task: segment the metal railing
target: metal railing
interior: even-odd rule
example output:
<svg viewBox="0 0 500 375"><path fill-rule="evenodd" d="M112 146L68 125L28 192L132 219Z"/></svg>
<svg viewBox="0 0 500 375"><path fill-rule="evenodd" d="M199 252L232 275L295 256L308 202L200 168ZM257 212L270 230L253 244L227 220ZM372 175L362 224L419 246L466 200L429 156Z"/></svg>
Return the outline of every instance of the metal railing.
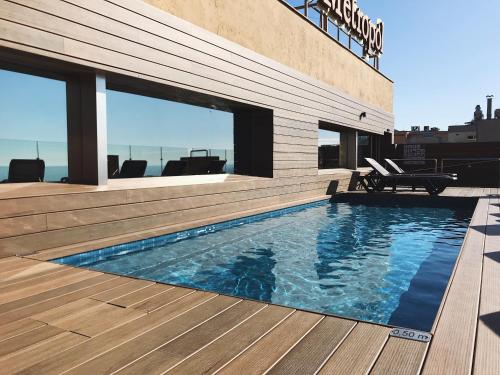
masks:
<svg viewBox="0 0 500 375"><path fill-rule="evenodd" d="M442 172L446 172L445 169L457 168L462 167L472 168L474 166L484 165L494 163L500 163L500 158L447 158L445 159L441 159L441 163L440 167ZM444 166L448 162L452 162L453 164Z"/></svg>

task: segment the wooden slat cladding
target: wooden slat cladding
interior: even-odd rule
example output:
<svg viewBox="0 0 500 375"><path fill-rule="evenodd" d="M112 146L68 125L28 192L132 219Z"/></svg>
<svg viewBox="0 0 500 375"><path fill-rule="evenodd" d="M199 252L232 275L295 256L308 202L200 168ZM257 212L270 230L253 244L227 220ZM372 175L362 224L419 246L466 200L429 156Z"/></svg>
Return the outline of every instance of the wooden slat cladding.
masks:
<svg viewBox="0 0 500 375"><path fill-rule="evenodd" d="M186 224L185 228L201 225L200 220L211 221L212 218L238 214L257 209L262 209L312 198L324 199L329 192L329 188L333 181L339 191L347 191L353 172L340 170L333 175L318 175L315 161L275 161L281 169L276 170L277 178L271 179L242 178L226 182L194 185L176 186L68 194L59 193L52 196L0 199L0 204L9 209L11 217L1 218L0 222L11 222L0 231L0 257L17 254L31 254L41 250L69 245L160 228ZM41 225L37 227L33 225L28 232L23 222L29 223L34 220ZM36 215L22 215L27 212L36 212Z"/></svg>
<svg viewBox="0 0 500 375"><path fill-rule="evenodd" d="M79 60L81 64L135 76L139 75L171 85L209 93L247 103L284 111L292 118L302 115L312 116L317 121L322 120L378 133L382 133L394 123L392 115L342 94L329 87L278 64L221 38L216 37L174 17L137 1L112 3L101 0L83 4L75 1L65 2L57 0L17 0L3 3L0 11L3 45L17 45L20 50L37 50L39 54L74 62ZM367 121L359 122L360 112L368 112Z"/></svg>
<svg viewBox="0 0 500 375"><path fill-rule="evenodd" d="M54 59L61 62L101 70L109 74L110 81L116 76L137 78L165 85L165 90L179 88L273 111L273 178L253 178L216 183L150 188L127 188L102 191L72 191L54 186L54 192L32 193L28 196L0 196L0 257L16 254L31 254L41 250L133 234L137 232L188 224L239 213L303 200L325 197L332 182L338 185L338 191L346 191L352 175L349 171L340 171L334 175L318 175L318 123L324 121L380 134L393 127L393 114L344 94L334 88L137 0L96 0L85 2L74 0L9 0L0 2L0 47L6 47ZM363 121L358 120L361 112L369 114Z"/></svg>

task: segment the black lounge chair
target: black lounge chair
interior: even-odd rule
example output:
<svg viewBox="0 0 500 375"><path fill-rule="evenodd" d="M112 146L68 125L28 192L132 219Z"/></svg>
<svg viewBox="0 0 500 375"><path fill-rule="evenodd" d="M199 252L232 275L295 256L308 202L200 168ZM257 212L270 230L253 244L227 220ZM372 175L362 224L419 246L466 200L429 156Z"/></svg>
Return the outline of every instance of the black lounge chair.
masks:
<svg viewBox="0 0 500 375"><path fill-rule="evenodd" d="M223 174L224 172L224 167L226 163L226 160L211 160L209 164L209 168L208 173L211 174Z"/></svg>
<svg viewBox="0 0 500 375"><path fill-rule="evenodd" d="M387 158L385 160L388 165L398 174L407 174L409 173L404 170L396 163L392 160ZM423 172L425 173L414 172L414 174L419 174L438 175L448 175L454 177L459 176L455 173L429 173Z"/></svg>
<svg viewBox="0 0 500 375"><path fill-rule="evenodd" d="M164 168L162 172L162 176L181 176L185 174L187 165L187 162L183 160L172 160L168 161Z"/></svg>
<svg viewBox="0 0 500 375"><path fill-rule="evenodd" d="M377 191L383 191L387 186L392 187L392 191L396 192L398 186L422 187L431 195L437 195L443 192L452 182L457 180L457 177L447 175L425 174L393 174L386 170L386 169L373 159L369 158L364 158L374 170L367 175L360 177L360 182L367 192L371 193Z"/></svg>
<svg viewBox="0 0 500 375"><path fill-rule="evenodd" d="M12 159L9 164L9 170L8 179L2 182L11 183L19 183L40 182L44 182L45 165L44 160L38 159Z"/></svg>
<svg viewBox="0 0 500 375"><path fill-rule="evenodd" d="M144 177L145 172L147 167L147 161L143 160L125 160L122 165L122 167L119 173L118 178L124 179L131 178L137 178Z"/></svg>

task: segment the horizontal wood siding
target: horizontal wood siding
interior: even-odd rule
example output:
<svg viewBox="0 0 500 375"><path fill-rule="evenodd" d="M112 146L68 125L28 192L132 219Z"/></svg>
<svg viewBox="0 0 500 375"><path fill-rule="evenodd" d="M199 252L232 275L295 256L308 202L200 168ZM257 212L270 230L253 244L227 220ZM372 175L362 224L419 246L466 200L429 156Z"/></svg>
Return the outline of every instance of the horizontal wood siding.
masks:
<svg viewBox="0 0 500 375"><path fill-rule="evenodd" d="M2 0L0 4L0 46L54 59L63 64L101 70L111 78L117 75L163 84L166 93L173 88L179 88L273 111L273 179L250 179L220 183L136 189L122 189L65 194L63 188L41 195L0 198L0 255L29 254L46 249L130 234L135 232L201 221L279 205L301 200L325 197L333 180L339 191L346 190L353 175L348 170L334 175L318 175L318 123L322 121L380 134L393 127L393 114L342 93L337 89L171 15L140 0ZM367 117L360 122L358 115L366 111Z"/></svg>
<svg viewBox="0 0 500 375"><path fill-rule="evenodd" d="M263 179L248 178L240 181L193 185L177 186L69 194L60 193L47 196L0 199L0 206L5 208L0 223L5 224L0 231L0 257L16 254L31 254L37 251L164 227L190 223L194 226L199 225L200 221L232 214L237 215L241 212L269 207L312 198L326 198L333 180L337 184L339 192L347 190L352 177L351 171L341 171L333 175L320 175L306 176L308 169L282 169L280 173L292 175L297 173L298 177Z"/></svg>
<svg viewBox="0 0 500 375"><path fill-rule="evenodd" d="M146 79L255 105L282 111L291 119L306 116L313 119L312 124L321 120L377 133L382 133L393 126L393 115L348 96L331 87L190 24L137 0L115 1L94 0L89 2L52 0L14 0L4 1L0 7L0 29L2 33L0 45L101 69ZM363 111L369 115L361 123L358 116Z"/></svg>

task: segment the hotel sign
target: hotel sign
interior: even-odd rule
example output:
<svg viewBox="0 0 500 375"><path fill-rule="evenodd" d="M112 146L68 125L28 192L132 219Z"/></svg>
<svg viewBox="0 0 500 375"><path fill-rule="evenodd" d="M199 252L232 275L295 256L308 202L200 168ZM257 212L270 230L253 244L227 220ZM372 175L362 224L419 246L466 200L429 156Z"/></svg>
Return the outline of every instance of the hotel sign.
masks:
<svg viewBox="0 0 500 375"><path fill-rule="evenodd" d="M325 12L327 16L338 22L339 25L344 25L350 33L363 43L366 54L372 57L377 56L383 53L383 44L384 24L380 19L374 24L368 16L363 13L357 4L357 0L317 0L317 7Z"/></svg>

